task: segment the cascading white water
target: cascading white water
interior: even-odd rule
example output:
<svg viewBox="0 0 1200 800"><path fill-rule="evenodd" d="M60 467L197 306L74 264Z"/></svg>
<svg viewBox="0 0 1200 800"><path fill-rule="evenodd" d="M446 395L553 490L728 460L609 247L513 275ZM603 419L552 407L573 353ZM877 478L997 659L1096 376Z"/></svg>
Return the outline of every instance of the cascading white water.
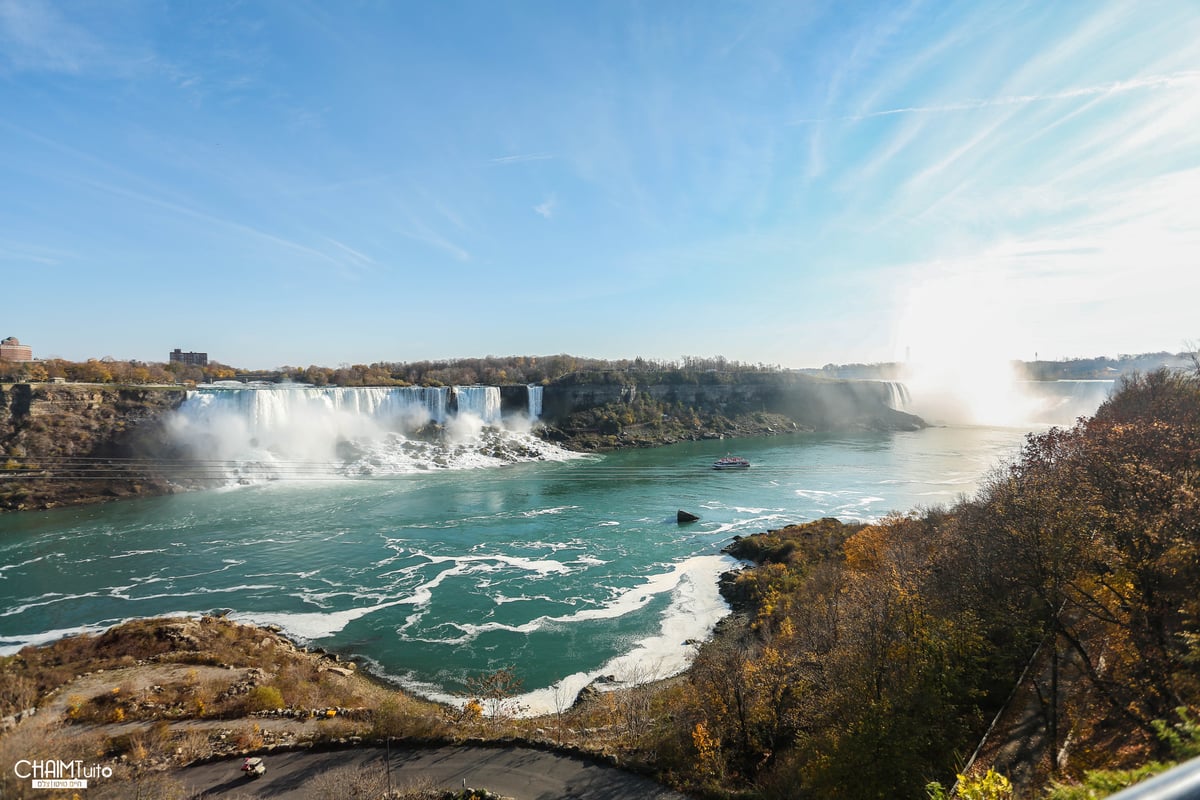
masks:
<svg viewBox="0 0 1200 800"><path fill-rule="evenodd" d="M434 468L476 468L523 461L564 459L571 455L526 433L501 428L499 388L494 386L444 387L308 387L304 386L214 387L196 389L167 423L174 441L198 463L205 464L205 476L228 481L398 474Z"/></svg>
<svg viewBox="0 0 1200 800"><path fill-rule="evenodd" d="M529 384L527 387L527 405L529 420L534 421L540 419L543 407L543 395L544 387L537 384Z"/></svg>
<svg viewBox="0 0 1200 800"><path fill-rule="evenodd" d="M499 388L494 386L455 386L452 390L457 408L457 412L460 416L468 414L478 418L486 425L492 425L500 421L501 399Z"/></svg>
<svg viewBox="0 0 1200 800"><path fill-rule="evenodd" d="M895 410L906 411L910 403L911 399L908 389L903 383L896 381L884 381L889 396L888 403L889 407Z"/></svg>

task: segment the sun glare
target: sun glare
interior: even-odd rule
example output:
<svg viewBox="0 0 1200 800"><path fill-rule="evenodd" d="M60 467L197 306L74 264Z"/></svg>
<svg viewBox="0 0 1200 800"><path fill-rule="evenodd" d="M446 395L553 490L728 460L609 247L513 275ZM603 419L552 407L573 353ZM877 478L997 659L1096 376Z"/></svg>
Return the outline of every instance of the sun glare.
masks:
<svg viewBox="0 0 1200 800"><path fill-rule="evenodd" d="M911 411L937 424L1013 425L1028 421L1029 403L1023 395L1012 363L1014 300L1000 279L981 275L962 276L946 275L915 285L910 291L898 327L897 343L901 351L899 359L906 364L906 381L911 397Z"/></svg>

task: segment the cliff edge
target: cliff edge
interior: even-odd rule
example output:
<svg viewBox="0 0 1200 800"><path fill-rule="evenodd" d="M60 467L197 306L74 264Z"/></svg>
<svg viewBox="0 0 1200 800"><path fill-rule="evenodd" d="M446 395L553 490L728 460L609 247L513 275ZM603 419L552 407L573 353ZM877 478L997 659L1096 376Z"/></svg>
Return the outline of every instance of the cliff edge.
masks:
<svg viewBox="0 0 1200 800"><path fill-rule="evenodd" d="M157 495L173 491L174 485L161 473L160 460L165 448L161 425L163 413L178 407L185 398L185 391L178 387L139 387L86 384L0 384L0 510L42 509L144 495Z"/></svg>

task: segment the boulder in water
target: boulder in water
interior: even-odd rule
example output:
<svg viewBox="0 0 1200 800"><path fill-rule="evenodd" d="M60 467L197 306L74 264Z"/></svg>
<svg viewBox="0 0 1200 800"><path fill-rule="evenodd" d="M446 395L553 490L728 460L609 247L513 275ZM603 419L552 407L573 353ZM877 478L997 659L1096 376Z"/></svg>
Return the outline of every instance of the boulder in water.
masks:
<svg viewBox="0 0 1200 800"><path fill-rule="evenodd" d="M699 516L683 510L677 510L677 523L690 523L700 520Z"/></svg>

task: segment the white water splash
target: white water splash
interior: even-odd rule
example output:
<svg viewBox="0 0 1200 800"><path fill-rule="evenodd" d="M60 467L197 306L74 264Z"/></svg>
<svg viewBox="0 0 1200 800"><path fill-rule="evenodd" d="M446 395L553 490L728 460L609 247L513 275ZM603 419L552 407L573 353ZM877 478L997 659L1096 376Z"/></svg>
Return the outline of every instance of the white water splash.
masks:
<svg viewBox="0 0 1200 800"><path fill-rule="evenodd" d="M529 431L532 409L502 421L499 389L493 386L441 387L368 387L358 388L287 386L250 387L238 385L203 387L193 392L166 424L173 441L191 458L186 469L191 477L226 483L397 475L433 469L478 469L531 461L558 461L576 457L571 453L534 436ZM537 398L540 413L540 393L530 392L530 402Z"/></svg>

